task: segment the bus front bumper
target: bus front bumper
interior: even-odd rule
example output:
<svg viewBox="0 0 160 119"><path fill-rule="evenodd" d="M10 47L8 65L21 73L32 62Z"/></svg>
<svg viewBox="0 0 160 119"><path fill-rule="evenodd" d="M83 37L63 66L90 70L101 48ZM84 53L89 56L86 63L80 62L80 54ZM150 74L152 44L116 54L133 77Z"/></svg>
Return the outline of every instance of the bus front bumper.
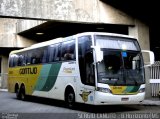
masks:
<svg viewBox="0 0 160 119"><path fill-rule="evenodd" d="M107 93L96 91L95 93L95 97L94 104L97 105L114 105L129 104L139 104L143 101L145 97L145 93L143 92L144 93L140 93L132 95L115 95L108 93Z"/></svg>

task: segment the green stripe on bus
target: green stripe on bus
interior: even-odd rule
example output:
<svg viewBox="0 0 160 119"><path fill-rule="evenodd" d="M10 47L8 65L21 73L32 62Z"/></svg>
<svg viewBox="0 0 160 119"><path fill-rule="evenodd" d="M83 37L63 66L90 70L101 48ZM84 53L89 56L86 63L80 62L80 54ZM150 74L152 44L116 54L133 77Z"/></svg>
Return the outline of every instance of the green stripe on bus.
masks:
<svg viewBox="0 0 160 119"><path fill-rule="evenodd" d="M63 63L55 63L57 64L52 64L52 66L51 66L47 80L45 84L41 90L42 91L47 91L51 90L55 83L58 76L59 71L62 64Z"/></svg>
<svg viewBox="0 0 160 119"><path fill-rule="evenodd" d="M126 90L124 91L128 93L133 93L138 91L139 87L140 86L127 86Z"/></svg>
<svg viewBox="0 0 160 119"><path fill-rule="evenodd" d="M132 90L131 89L131 94L133 92L137 92L139 90L140 86L134 86Z"/></svg>
<svg viewBox="0 0 160 119"><path fill-rule="evenodd" d="M48 78L50 70L52 65L50 64L46 65L43 65L41 71L40 72L40 76L39 76L37 81L35 90L39 90L38 91L42 89L44 86Z"/></svg>

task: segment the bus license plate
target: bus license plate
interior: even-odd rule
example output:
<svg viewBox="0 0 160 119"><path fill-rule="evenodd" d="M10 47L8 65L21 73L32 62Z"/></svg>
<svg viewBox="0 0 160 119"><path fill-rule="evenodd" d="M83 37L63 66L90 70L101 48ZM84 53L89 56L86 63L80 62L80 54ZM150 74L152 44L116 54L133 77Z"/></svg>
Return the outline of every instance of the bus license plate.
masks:
<svg viewBox="0 0 160 119"><path fill-rule="evenodd" d="M127 97L123 98L121 98L121 101L128 101L130 99Z"/></svg>

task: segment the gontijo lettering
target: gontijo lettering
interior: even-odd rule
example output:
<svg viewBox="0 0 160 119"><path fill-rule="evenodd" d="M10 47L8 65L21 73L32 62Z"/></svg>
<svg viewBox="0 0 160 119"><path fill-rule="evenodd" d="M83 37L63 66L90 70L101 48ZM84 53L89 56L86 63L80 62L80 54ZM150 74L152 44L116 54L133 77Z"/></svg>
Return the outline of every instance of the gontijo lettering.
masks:
<svg viewBox="0 0 160 119"><path fill-rule="evenodd" d="M22 68L19 70L19 74L37 74L37 67L32 67L34 68Z"/></svg>

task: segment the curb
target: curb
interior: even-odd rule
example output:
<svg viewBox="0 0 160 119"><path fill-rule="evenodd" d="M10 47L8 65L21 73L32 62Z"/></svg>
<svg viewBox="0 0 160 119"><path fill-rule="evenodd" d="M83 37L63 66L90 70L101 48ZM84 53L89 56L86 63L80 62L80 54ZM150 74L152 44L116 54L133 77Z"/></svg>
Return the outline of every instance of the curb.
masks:
<svg viewBox="0 0 160 119"><path fill-rule="evenodd" d="M0 91L7 92L8 92L8 89L0 89Z"/></svg>
<svg viewBox="0 0 160 119"><path fill-rule="evenodd" d="M160 106L160 99L159 101L157 100L158 101L149 100L145 100L139 105L150 106Z"/></svg>

